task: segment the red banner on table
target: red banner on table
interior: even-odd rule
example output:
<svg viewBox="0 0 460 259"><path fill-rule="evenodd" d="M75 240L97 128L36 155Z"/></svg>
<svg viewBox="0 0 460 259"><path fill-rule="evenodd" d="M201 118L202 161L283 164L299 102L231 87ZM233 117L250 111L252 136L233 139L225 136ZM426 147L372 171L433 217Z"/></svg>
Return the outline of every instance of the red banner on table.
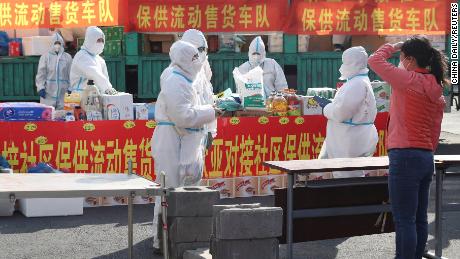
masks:
<svg viewBox="0 0 460 259"><path fill-rule="evenodd" d="M119 12L121 0L89 0L67 1L37 0L0 0L0 29L8 29L45 28L60 28L85 27L93 25L102 26L106 26L119 25Z"/></svg>
<svg viewBox="0 0 460 259"><path fill-rule="evenodd" d="M387 35L418 34L441 35L445 34L448 29L450 13L450 4L451 0L362 0L358 1L354 0L294 0L290 9L289 20L286 24L285 32L295 34L303 34L326 35L336 34L359 35Z"/></svg>
<svg viewBox="0 0 460 259"><path fill-rule="evenodd" d="M16 172L27 172L28 167L39 162L46 162L63 171L82 173L90 172L99 173L128 173L128 160L133 160L133 171L137 174L150 179L154 179L154 164L151 155L151 148L150 141L155 125L154 121L96 121L88 122L0 122L0 154L6 158ZM249 176L261 176L269 174L277 174L281 172L262 166L262 161L276 160L311 159L317 158L325 137L326 119L322 116L304 116L302 117L266 117L222 118L218 120L218 135L206 157L204 178L229 178ZM379 141L375 155L379 156L386 155L384 142L387 113L379 113L376 120L375 124L379 132Z"/></svg>
<svg viewBox="0 0 460 259"><path fill-rule="evenodd" d="M183 1L185 0L157 1L145 1L139 0L129 4L130 23L134 24L135 30L141 32L183 32L188 29L195 28L205 32L249 32L272 31L281 31L287 14L288 6L287 1L283 0L241 0L227 1L219 0L215 1L207 0Z"/></svg>

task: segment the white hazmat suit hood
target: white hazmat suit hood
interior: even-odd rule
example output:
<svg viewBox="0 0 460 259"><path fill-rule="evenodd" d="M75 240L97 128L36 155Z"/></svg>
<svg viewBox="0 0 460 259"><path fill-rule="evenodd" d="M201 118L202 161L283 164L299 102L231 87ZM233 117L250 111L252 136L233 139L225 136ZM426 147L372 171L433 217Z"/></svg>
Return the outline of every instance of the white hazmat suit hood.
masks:
<svg viewBox="0 0 460 259"><path fill-rule="evenodd" d="M98 55L102 53L104 47L104 43L97 43L98 38L103 38L105 43L105 36L100 28L93 26L87 28L85 40L81 50L76 54L72 65L70 77L71 81L72 90L78 92L83 91L87 84L87 80L93 80L100 93L106 93L106 91L113 88L110 82L106 64L103 58Z"/></svg>
<svg viewBox="0 0 460 259"><path fill-rule="evenodd" d="M155 172L157 180L161 171L166 172L166 187L175 187L199 184L202 174L204 162L203 154L204 126L215 119L215 112L212 105L202 105L196 90L192 83L202 67L202 62L199 61L197 48L191 44L181 40L174 43L170 49L171 65L166 69L170 71L161 78L161 90L155 106L155 118L157 125L154 131L151 142ZM157 198L154 213L153 225L154 247L159 247L159 242L157 234L158 215L160 208L159 203L161 199Z"/></svg>
<svg viewBox="0 0 460 259"><path fill-rule="evenodd" d="M261 37L257 36L251 43L249 47L248 55L250 64L254 67L259 65L263 63L266 57L265 45ZM257 53L260 55L255 55L255 53Z"/></svg>
<svg viewBox="0 0 460 259"><path fill-rule="evenodd" d="M95 26L91 26L86 29L85 39L82 48L88 51L92 54L95 55L99 55L103 52L105 40L105 35L101 29ZM104 39L104 43L98 43L97 40L101 38Z"/></svg>
<svg viewBox="0 0 460 259"><path fill-rule="evenodd" d="M240 73L245 74L259 65L263 70L263 77L264 89L265 97L268 97L272 91L281 91L284 89L288 88L288 86L284 72L280 65L273 59L266 57L265 45L261 37L259 36L252 41L250 45L248 54L249 60L238 67ZM261 55L254 55L254 53L258 53Z"/></svg>
<svg viewBox="0 0 460 259"><path fill-rule="evenodd" d="M326 138L321 151L320 158L348 158L372 156L375 151L378 140L378 134L374 123L377 113L376 103L372 87L367 72L367 54L363 47L354 47L344 52L342 58L344 62L341 68L342 76L348 80L338 91L332 102L324 107L323 114L328 118L326 133ZM353 177L359 177L364 176L364 171L357 171L355 172L333 172L334 178Z"/></svg>
<svg viewBox="0 0 460 259"><path fill-rule="evenodd" d="M368 54L364 48L360 46L350 48L343 52L342 57L342 64L339 70L341 74L340 80L347 80L358 74L367 74L369 71L367 67Z"/></svg>
<svg viewBox="0 0 460 259"><path fill-rule="evenodd" d="M65 94L69 88L70 84L69 78L72 61L70 54L64 52L64 39L57 33L55 33L49 48L49 51L41 56L37 71L36 80L37 92L45 88L46 98L40 98L40 102L49 106L53 106L57 109L62 109L64 104L63 102ZM60 48L56 54L55 42L60 42Z"/></svg>
<svg viewBox="0 0 460 259"><path fill-rule="evenodd" d="M193 86L196 90L198 96L200 100L200 104L214 104L214 96L213 87L211 83L212 71L208 59L207 53L205 51L199 52L199 58L203 61L203 65L202 69L198 74L193 82ZM187 42L191 44L197 49L203 48L205 49L209 48L204 34L200 31L195 29L189 29L183 33L181 40ZM217 120L215 120L207 125L206 124L207 131L211 133L213 137L217 137ZM168 76L172 71L171 64L168 68L163 71L159 79L162 80Z"/></svg>

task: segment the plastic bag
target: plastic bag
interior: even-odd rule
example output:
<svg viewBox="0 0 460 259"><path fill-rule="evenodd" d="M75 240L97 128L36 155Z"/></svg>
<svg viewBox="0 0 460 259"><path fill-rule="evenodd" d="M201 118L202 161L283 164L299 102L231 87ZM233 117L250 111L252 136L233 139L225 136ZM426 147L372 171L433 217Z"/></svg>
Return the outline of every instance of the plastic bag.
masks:
<svg viewBox="0 0 460 259"><path fill-rule="evenodd" d="M264 104L265 97L263 81L263 70L258 66L245 74L241 74L238 68L233 69L233 74L236 86L237 92L240 96L242 100L243 107L249 109L265 109L265 102Z"/></svg>

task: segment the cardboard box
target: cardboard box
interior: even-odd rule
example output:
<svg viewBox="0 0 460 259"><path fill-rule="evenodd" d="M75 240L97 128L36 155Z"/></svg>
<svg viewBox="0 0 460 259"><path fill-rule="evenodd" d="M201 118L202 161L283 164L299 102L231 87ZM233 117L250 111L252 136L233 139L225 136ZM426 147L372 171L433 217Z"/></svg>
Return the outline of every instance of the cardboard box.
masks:
<svg viewBox="0 0 460 259"><path fill-rule="evenodd" d="M281 175L269 175L267 176L263 176L259 177L259 182L258 186L259 188L258 195L262 196L269 195L274 195L274 189L277 188L283 188L283 176Z"/></svg>
<svg viewBox="0 0 460 259"><path fill-rule="evenodd" d="M83 215L83 202L84 198L33 198L31 199L19 199L19 209L24 216L29 217L58 216Z"/></svg>
<svg viewBox="0 0 460 259"><path fill-rule="evenodd" d="M106 120L134 120L133 101L133 96L128 93L119 92L117 95L109 95L101 94L105 121Z"/></svg>
<svg viewBox="0 0 460 259"><path fill-rule="evenodd" d="M332 36L327 36L311 35L309 39L308 47L308 51L310 52L327 51L332 51L333 49L332 40Z"/></svg>
<svg viewBox="0 0 460 259"><path fill-rule="evenodd" d="M220 197L221 199L226 198L231 198L235 197L235 188L234 190L235 179L233 178L225 178L221 179L209 179L208 181L208 185L211 189L220 191Z"/></svg>
<svg viewBox="0 0 460 259"><path fill-rule="evenodd" d="M390 106L390 100L383 98L376 97L376 102L377 112L389 112Z"/></svg>
<svg viewBox="0 0 460 259"><path fill-rule="evenodd" d="M151 196L136 196L133 200L133 204L150 204L155 202L155 197Z"/></svg>
<svg viewBox="0 0 460 259"><path fill-rule="evenodd" d="M83 208L90 207L98 207L102 205L102 198L100 197L86 197L84 200Z"/></svg>
<svg viewBox="0 0 460 259"><path fill-rule="evenodd" d="M135 103L133 104L134 108L134 119L137 120L148 120L149 118L149 109L148 104L144 103Z"/></svg>
<svg viewBox="0 0 460 259"><path fill-rule="evenodd" d="M23 50L23 55L26 56L40 56L48 52L49 51L53 41L53 36L33 36L31 37L26 37L22 38Z"/></svg>
<svg viewBox="0 0 460 259"><path fill-rule="evenodd" d="M386 43L386 41L385 36L375 35L354 35L351 40L351 44L353 47L356 46L360 46L364 47L367 51L373 52L377 50L379 48Z"/></svg>
<svg viewBox="0 0 460 259"><path fill-rule="evenodd" d="M301 100L302 110L302 114L305 115L322 115L322 109L319 105L313 98L313 96L299 96Z"/></svg>
<svg viewBox="0 0 460 259"><path fill-rule="evenodd" d="M298 52L305 52L309 51L309 47L310 35L298 35Z"/></svg>
<svg viewBox="0 0 460 259"><path fill-rule="evenodd" d="M269 35L268 38L268 48L269 52L274 53L279 53L283 52L283 34L281 33L276 33L278 34Z"/></svg>
<svg viewBox="0 0 460 259"><path fill-rule="evenodd" d="M375 98L390 99L391 93L391 87L387 82L379 81L375 81L371 82L371 86L372 86Z"/></svg>
<svg viewBox="0 0 460 259"><path fill-rule="evenodd" d="M149 41L155 42L170 41L174 42L175 40L175 35L173 34L149 34L148 37Z"/></svg>
<svg viewBox="0 0 460 259"><path fill-rule="evenodd" d="M52 121L54 111L54 107L38 103L22 102L12 102L10 103L0 103L0 120L13 121Z"/></svg>
<svg viewBox="0 0 460 259"><path fill-rule="evenodd" d="M235 178L235 197L250 197L258 195L258 178L256 177L251 176L247 177L243 177Z"/></svg>

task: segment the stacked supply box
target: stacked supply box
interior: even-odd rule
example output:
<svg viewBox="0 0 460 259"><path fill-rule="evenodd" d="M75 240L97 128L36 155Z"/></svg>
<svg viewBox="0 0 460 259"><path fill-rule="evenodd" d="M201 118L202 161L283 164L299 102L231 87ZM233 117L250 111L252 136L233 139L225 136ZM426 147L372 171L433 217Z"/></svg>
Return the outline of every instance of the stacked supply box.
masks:
<svg viewBox="0 0 460 259"><path fill-rule="evenodd" d="M137 120L148 120L149 118L149 109L148 104L144 103L134 103L134 119Z"/></svg>
<svg viewBox="0 0 460 259"><path fill-rule="evenodd" d="M0 103L0 120L13 121L52 121L52 117L54 112L54 107L38 103L20 102L15 103L14 101L10 103Z"/></svg>
<svg viewBox="0 0 460 259"><path fill-rule="evenodd" d="M133 96L128 93L119 92L115 95L111 95L103 94L101 96L103 107L103 112L104 112L103 116L105 120L134 120L133 100Z"/></svg>
<svg viewBox="0 0 460 259"><path fill-rule="evenodd" d="M167 197L168 206L167 209L169 233L168 245L171 259L182 259L185 251L209 247L209 243L212 230L212 224L213 207L219 200L219 192L205 187L182 187L173 189ZM163 249L161 244L162 240L162 221L160 215L158 228L160 241L160 248Z"/></svg>
<svg viewBox="0 0 460 259"><path fill-rule="evenodd" d="M336 89L325 87L321 87L323 88L308 88L307 91L307 96L319 96L328 99L333 99L335 95L336 91Z"/></svg>
<svg viewBox="0 0 460 259"><path fill-rule="evenodd" d="M108 57L112 57L121 56L123 52L122 47L123 43L123 39L124 27L122 26L114 26L112 27L103 27L100 29L104 32L106 40L103 55Z"/></svg>
<svg viewBox="0 0 460 259"><path fill-rule="evenodd" d="M50 47L52 46L53 40L53 36L34 36L30 37L26 37L22 38L22 42L23 52L24 56L40 56L50 51Z"/></svg>

